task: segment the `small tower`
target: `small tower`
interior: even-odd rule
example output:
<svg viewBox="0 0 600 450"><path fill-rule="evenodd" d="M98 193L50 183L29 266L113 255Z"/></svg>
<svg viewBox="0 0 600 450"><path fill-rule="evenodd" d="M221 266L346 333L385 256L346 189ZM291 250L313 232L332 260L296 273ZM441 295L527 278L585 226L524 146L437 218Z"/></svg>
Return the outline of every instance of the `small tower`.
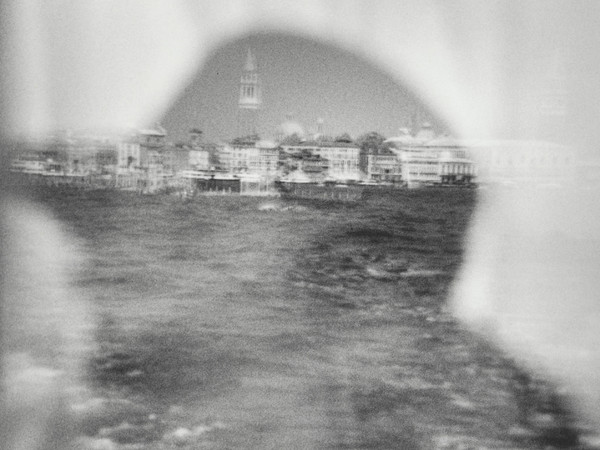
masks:
<svg viewBox="0 0 600 450"><path fill-rule="evenodd" d="M317 121L317 133L320 137L321 136L323 135L323 131L324 119L320 118L318 118Z"/></svg>
<svg viewBox="0 0 600 450"><path fill-rule="evenodd" d="M189 132L189 145L193 148L195 148L201 146L203 133L200 129L196 128L192 128Z"/></svg>
<svg viewBox="0 0 600 450"><path fill-rule="evenodd" d="M240 137L257 134L258 118L258 111L261 105L261 89L256 60L249 47L243 72L241 77L238 110L237 136Z"/></svg>

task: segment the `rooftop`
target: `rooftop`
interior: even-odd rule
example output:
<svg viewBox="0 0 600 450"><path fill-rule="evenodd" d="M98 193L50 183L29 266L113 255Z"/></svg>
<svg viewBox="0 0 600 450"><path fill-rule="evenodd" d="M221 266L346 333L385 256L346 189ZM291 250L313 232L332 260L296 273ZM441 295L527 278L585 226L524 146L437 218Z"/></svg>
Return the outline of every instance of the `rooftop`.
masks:
<svg viewBox="0 0 600 450"><path fill-rule="evenodd" d="M295 145L289 145L288 147L329 147L350 148L358 148L358 144L346 142L324 141L304 141L299 144Z"/></svg>

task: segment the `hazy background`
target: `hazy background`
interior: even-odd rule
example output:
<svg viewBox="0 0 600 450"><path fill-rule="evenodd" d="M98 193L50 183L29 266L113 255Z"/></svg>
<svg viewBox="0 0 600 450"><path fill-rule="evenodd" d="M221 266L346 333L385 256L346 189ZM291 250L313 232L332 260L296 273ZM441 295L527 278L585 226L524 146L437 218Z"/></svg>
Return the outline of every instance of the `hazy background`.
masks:
<svg viewBox="0 0 600 450"><path fill-rule="evenodd" d="M215 80L220 69L217 57L211 70L211 57L223 45L231 52L222 63L234 67L223 76L231 77L230 99L213 110L223 117L229 116L223 104L234 111L241 65L245 56L246 42L227 47L235 39L266 32L300 35L353 53L373 64L402 86L394 94L399 101L407 90L417 95L462 137L552 138L570 144L570 151L596 157L600 140L599 27L599 2L525 1L460 2L416 1L238 1L222 2L81 2L73 1L4 3L1 17L3 30L2 131L6 135L22 130L154 124L170 109L191 112L190 106L173 106L206 63L207 80ZM600 360L597 326L599 318L597 273L600 242L597 224L600 218L596 192L581 193L587 187L574 178L575 190L551 191L513 189L486 196L478 205L467 241L467 252L453 306L456 313L525 363L562 384L578 400L579 412L600 428L598 369ZM289 111L308 127L321 115L327 132L350 131L355 119L344 109L347 94L336 86L328 87L345 99L328 108L316 100L314 111L296 98L301 89L288 89L285 74L293 58L286 57L271 74L269 54L255 48L265 79L265 126L277 125ZM22 240L43 254L34 254L28 262L34 268L36 260L48 258L47 277L61 264L42 242L57 242L51 227L43 226L44 232L28 235ZM407 113L394 101L377 108L393 118L385 125L373 127L384 133L398 129ZM389 87L388 78L370 73L364 67L345 73L345 83L367 75ZM315 44L326 60L353 62L354 56L337 56ZM552 114L541 114L556 94L561 98ZM42 217L25 212L21 220L43 223ZM348 122L338 123L329 115L334 107ZM194 126L212 129L210 122L194 117ZM368 86L369 98L378 103L383 96ZM293 62L312 59L311 54L299 52ZM285 38L283 48L294 49L295 38ZM362 98L358 88L352 95L356 101ZM369 108L355 101L356 109ZM43 313L46 303L36 304ZM75 303L76 296L62 300Z"/></svg>
<svg viewBox="0 0 600 450"><path fill-rule="evenodd" d="M404 87L363 59L349 52L304 38L281 34L261 33L226 43L211 54L203 66L170 107L161 122L173 140L186 140L189 129L196 127L204 131L207 141L236 138L239 86L248 48L252 49L256 58L262 89L262 106L259 112L258 133L264 138L274 137L278 126L290 115L309 132L316 133L317 118L324 119L323 132L334 137L346 132L355 137L365 132L375 130L389 137L397 135L400 127L412 128L414 120L433 122L432 115L425 112L419 101ZM444 127L437 123L437 129L441 131Z"/></svg>

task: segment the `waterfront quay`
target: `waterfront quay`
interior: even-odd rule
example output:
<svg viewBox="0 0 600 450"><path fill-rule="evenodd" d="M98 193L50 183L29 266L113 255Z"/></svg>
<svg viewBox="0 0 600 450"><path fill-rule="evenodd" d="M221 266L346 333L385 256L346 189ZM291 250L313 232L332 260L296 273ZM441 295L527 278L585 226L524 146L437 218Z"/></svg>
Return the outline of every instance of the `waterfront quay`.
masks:
<svg viewBox="0 0 600 450"><path fill-rule="evenodd" d="M154 176L143 173L109 174L69 174L42 172L29 173L12 171L8 175L7 184L17 189L39 188L39 189L75 191L80 190L117 190L130 191L147 194L182 191L189 188L189 180L182 177L164 176Z"/></svg>

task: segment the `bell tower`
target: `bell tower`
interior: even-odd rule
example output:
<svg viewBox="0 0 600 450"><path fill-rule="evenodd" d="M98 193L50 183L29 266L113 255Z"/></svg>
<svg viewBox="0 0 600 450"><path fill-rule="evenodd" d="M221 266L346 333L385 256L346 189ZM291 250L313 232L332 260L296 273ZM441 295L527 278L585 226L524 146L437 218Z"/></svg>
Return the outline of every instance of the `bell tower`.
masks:
<svg viewBox="0 0 600 450"><path fill-rule="evenodd" d="M237 136L242 137L257 134L258 118L258 114L261 104L261 89L256 60L256 59L249 47L241 79L238 106Z"/></svg>

